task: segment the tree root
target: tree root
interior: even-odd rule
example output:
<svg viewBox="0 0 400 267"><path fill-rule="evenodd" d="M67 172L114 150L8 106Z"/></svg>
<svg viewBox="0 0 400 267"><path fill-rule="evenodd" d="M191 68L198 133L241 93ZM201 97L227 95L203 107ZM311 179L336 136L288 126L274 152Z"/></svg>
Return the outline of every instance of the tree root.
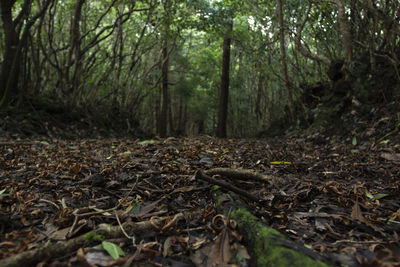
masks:
<svg viewBox="0 0 400 267"><path fill-rule="evenodd" d="M272 184L276 181L278 181L282 182L282 178L277 177L272 175L266 175L250 171L251 170L239 169L219 168L215 168L206 171L206 174L210 175L210 176L218 174L222 176L226 176L233 179L251 180L261 182Z"/></svg>
<svg viewBox="0 0 400 267"><path fill-rule="evenodd" d="M135 223L131 222L126 222L122 224L122 228L120 226L100 225L99 228L77 237L66 241L59 241L55 243L48 242L44 245L38 248L28 251L0 260L0 266L14 267L27 266L33 266L40 262L45 262L52 258L60 257L72 252L87 244L94 242L93 237L96 236L102 236L104 239L124 237L123 230L130 235L138 234L151 231L155 229L162 231L167 231L169 227L171 227L173 222L175 223L184 217L183 213L178 213L171 221L170 217L155 218L148 221L139 222Z"/></svg>

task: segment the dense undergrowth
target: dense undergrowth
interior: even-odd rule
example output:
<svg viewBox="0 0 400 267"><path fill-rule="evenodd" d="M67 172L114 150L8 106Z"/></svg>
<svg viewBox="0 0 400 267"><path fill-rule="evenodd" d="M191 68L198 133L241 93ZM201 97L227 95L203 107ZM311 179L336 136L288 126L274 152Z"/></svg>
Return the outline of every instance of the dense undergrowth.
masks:
<svg viewBox="0 0 400 267"><path fill-rule="evenodd" d="M269 128L258 133L257 137L268 137L317 132L328 135L349 136L362 135L366 138L374 137L381 138L398 133L400 126L400 88L398 68L384 61L378 62L377 69L371 70L368 63L361 57L349 67L350 74L346 76L342 69L342 61L335 61L328 71L329 81L303 85L301 97L296 101L296 120L290 122L287 115L282 116L272 122ZM129 111L119 110L106 104L95 106L80 107L63 105L61 101L42 97L34 100L26 100L23 104L0 111L0 131L3 136L14 137L46 136L70 139L74 138L117 137L150 138L155 134L144 130L139 121ZM208 134L213 134L212 128ZM245 138L250 136L240 136Z"/></svg>

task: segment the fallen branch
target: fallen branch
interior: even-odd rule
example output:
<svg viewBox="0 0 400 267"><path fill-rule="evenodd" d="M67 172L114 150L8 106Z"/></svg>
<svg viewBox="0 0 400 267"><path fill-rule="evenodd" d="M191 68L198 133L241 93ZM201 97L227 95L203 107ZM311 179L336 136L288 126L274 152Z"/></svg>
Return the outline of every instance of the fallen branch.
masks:
<svg viewBox="0 0 400 267"><path fill-rule="evenodd" d="M101 235L104 239L119 238L124 236L123 230L131 236L141 233L147 233L156 227L164 230L167 226L171 226L171 217L164 217L160 218L154 218L148 221L134 223L132 222L126 222L122 224L122 229L120 226L100 225L99 228L67 241L59 241L55 243L47 243L41 247L28 251L0 260L0 266L14 267L27 266L34 266L38 263L49 259L59 257L72 252L89 243L94 241L92 237ZM173 217L173 222L176 222L184 218L184 213L179 213Z"/></svg>
<svg viewBox="0 0 400 267"><path fill-rule="evenodd" d="M210 175L210 176L218 174L222 176L226 176L233 179L252 180L260 182L267 182L271 184L275 180L281 180L283 179L270 175L266 175L250 171L251 170L239 169L219 168L215 168L206 171L206 174Z"/></svg>
<svg viewBox="0 0 400 267"><path fill-rule="evenodd" d="M200 179L209 182L209 183L221 186L231 191L241 195L253 201L258 202L262 199L260 199L251 194L246 191L236 187L222 180L217 180L206 174L202 171L200 170L196 173L195 177L196 179Z"/></svg>
<svg viewBox="0 0 400 267"><path fill-rule="evenodd" d="M34 145L39 143L40 142L35 142L31 141L33 142L25 141L2 141L4 142L0 142L0 146L29 146Z"/></svg>
<svg viewBox="0 0 400 267"><path fill-rule="evenodd" d="M292 241L278 231L266 225L258 218L253 215L245 204L234 193L230 192L228 197L224 194L217 194L213 195L216 206L218 212L226 215L229 214L230 218L236 221L238 233L242 236L247 248L251 251L252 259L251 266L282 266L305 267L311 266L326 267L330 266L329 260L316 252ZM229 199L229 201L224 200Z"/></svg>

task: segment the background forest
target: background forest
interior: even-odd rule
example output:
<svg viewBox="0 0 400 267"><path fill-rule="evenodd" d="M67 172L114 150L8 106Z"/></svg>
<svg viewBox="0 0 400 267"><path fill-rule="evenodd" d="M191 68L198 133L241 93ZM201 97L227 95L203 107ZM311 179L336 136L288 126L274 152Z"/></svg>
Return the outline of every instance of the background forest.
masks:
<svg viewBox="0 0 400 267"><path fill-rule="evenodd" d="M400 1L346 0L281 0L271 1L148 0L142 1L110 0L1 0L0 48L0 105L3 117L2 126L23 125L20 130L24 132L34 129L49 132L56 120L79 121L84 127L101 131L112 130L138 135L178 135L215 134L220 137L247 137L276 134L288 129L294 130L311 126L350 129L355 117L370 116L373 105L395 106L399 94L400 22Z"/></svg>

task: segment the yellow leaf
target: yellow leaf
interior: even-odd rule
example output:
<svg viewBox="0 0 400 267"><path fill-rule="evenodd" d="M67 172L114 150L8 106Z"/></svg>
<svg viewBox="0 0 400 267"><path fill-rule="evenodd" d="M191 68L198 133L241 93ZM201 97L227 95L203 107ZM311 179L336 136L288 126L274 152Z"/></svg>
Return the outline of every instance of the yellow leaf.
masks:
<svg viewBox="0 0 400 267"><path fill-rule="evenodd" d="M273 161L269 163L272 165L291 165L292 163L293 162L279 161Z"/></svg>

